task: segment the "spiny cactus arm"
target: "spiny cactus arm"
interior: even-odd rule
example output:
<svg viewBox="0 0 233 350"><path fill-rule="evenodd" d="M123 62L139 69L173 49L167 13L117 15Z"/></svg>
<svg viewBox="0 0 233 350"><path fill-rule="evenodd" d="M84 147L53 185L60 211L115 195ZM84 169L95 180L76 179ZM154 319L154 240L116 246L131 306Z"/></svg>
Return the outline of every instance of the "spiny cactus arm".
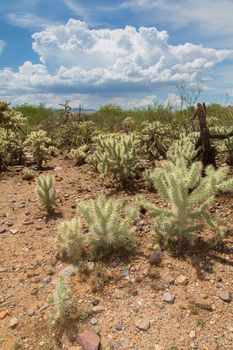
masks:
<svg viewBox="0 0 233 350"><path fill-rule="evenodd" d="M201 162L194 162L191 166L188 172L187 183L187 187L188 189L192 189L199 183L201 175L202 167L202 166Z"/></svg>

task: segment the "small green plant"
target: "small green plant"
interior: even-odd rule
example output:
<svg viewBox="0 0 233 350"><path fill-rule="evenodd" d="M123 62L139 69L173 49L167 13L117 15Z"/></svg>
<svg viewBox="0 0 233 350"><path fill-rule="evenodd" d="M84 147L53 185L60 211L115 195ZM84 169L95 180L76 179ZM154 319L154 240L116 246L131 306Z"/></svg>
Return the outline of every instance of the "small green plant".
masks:
<svg viewBox="0 0 233 350"><path fill-rule="evenodd" d="M37 179L37 193L39 201L40 201L41 207L49 213L52 212L56 204L56 194L54 182L54 178L50 175L48 176L39 176Z"/></svg>
<svg viewBox="0 0 233 350"><path fill-rule="evenodd" d="M44 161L50 156L53 151L53 148L51 148L52 141L51 140L48 136L46 132L42 130L38 130L40 131L32 131L30 135L26 138L25 145L27 146L31 146L32 148L33 156L34 160L39 168L41 168Z"/></svg>
<svg viewBox="0 0 233 350"><path fill-rule="evenodd" d="M159 279L160 277L160 273L158 269L153 267L152 266L149 270L149 273L148 274L151 279Z"/></svg>
<svg viewBox="0 0 233 350"><path fill-rule="evenodd" d="M83 145L76 149L71 149L68 156L72 159L73 159L74 163L76 166L80 166L84 164L87 156L87 145Z"/></svg>
<svg viewBox="0 0 233 350"><path fill-rule="evenodd" d="M70 313L74 306L74 300L70 289L66 282L65 282L63 278L59 278L55 286L55 288L51 297L49 301L52 305L54 310L51 320L53 325L54 325L59 321L60 321L64 320L69 317Z"/></svg>
<svg viewBox="0 0 233 350"><path fill-rule="evenodd" d="M22 172L21 173L22 179L25 180L29 181L33 179L35 176L34 172L31 169L27 168L23 168Z"/></svg>
<svg viewBox="0 0 233 350"><path fill-rule="evenodd" d="M64 257L75 261L79 261L85 254L85 250L87 246L87 237L82 232L82 227L80 221L75 218L71 220L62 222L58 227L57 244L58 250L62 257Z"/></svg>
<svg viewBox="0 0 233 350"><path fill-rule="evenodd" d="M104 286L108 283L110 279L108 273L108 271L105 265L99 262L100 263L96 263L93 273L92 282L92 291L95 292L102 290Z"/></svg>
<svg viewBox="0 0 233 350"><path fill-rule="evenodd" d="M205 324L205 320L201 318L198 318L196 321L197 326L199 326L203 327Z"/></svg>

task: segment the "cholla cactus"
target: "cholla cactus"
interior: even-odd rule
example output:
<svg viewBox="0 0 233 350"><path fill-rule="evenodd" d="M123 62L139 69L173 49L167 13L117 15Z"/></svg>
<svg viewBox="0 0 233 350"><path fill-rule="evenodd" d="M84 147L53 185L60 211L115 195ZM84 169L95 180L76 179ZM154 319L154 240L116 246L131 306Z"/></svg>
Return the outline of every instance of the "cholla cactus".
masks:
<svg viewBox="0 0 233 350"><path fill-rule="evenodd" d="M29 181L33 179L35 175L34 176L34 172L30 169L28 168L24 168L21 173L22 179L25 180Z"/></svg>
<svg viewBox="0 0 233 350"><path fill-rule="evenodd" d="M228 153L229 163L231 165L233 165L233 137L229 137L231 138L226 139L224 143Z"/></svg>
<svg viewBox="0 0 233 350"><path fill-rule="evenodd" d="M147 206L150 210L152 216L156 218L156 232L161 236L173 239L180 239L189 238L192 243L194 239L193 232L202 231L204 224L199 222L201 218L215 230L219 221L216 216L210 215L209 210L213 204L215 199L215 193L220 190L223 191L233 191L233 179L227 179L228 168L221 168L217 170L210 166L205 169L206 177L201 177L202 167L201 162L197 162L191 163L191 159L194 154L194 143L192 150L191 145L186 155L185 148L181 151L177 151L179 146L171 148L177 150L169 153L173 155L170 160L166 161L161 168L155 169L152 177L153 183L159 192L167 201L169 205L169 209L158 208L152 205Z"/></svg>
<svg viewBox="0 0 233 350"><path fill-rule="evenodd" d="M80 221L75 218L69 221L63 222L59 227L57 239L58 248L60 253L73 260L78 260L90 258L97 259L108 258L112 255L119 256L133 252L135 245L135 238L133 226L133 221L137 212L130 208L126 208L123 210L121 202L112 198L107 199L103 194L98 199L80 203L77 208L77 213L82 220ZM124 219L122 218L121 214L124 214ZM83 233L85 227L86 233Z"/></svg>
<svg viewBox="0 0 233 350"><path fill-rule="evenodd" d="M88 149L87 145L83 145L76 149L71 149L68 156L72 159L73 159L75 165L79 166L84 164L87 156L87 153L86 153Z"/></svg>
<svg viewBox="0 0 233 350"><path fill-rule="evenodd" d="M112 254L120 255L131 252L134 248L135 240L132 226L136 213L135 209L129 208L125 208L124 212L125 216L125 220L121 218L122 210L122 205L120 201L113 198L106 198L102 193L98 199L87 202L80 203L77 208L83 219L88 227L89 235L89 244L93 252L93 255L98 258L107 257Z"/></svg>
<svg viewBox="0 0 233 350"><path fill-rule="evenodd" d="M10 130L14 132L21 130L22 126L24 126L26 119L20 112L13 110L10 107L10 103L9 103L6 101L0 101L0 126L7 130Z"/></svg>
<svg viewBox="0 0 233 350"><path fill-rule="evenodd" d="M63 278L59 278L59 279L56 284L55 287L54 291L50 299L51 303L55 309L55 313L53 317L53 324L54 324L59 321L65 320L69 315L70 312L74 305L74 300L70 289L66 282L65 282Z"/></svg>
<svg viewBox="0 0 233 350"><path fill-rule="evenodd" d="M169 144L170 144L169 139L170 138L171 140L171 130L169 126L163 124L158 121L149 124L145 122L142 125L141 142L142 144L145 148L145 153L152 157L152 158L156 158L157 156L162 155L165 159L166 155L166 150Z"/></svg>
<svg viewBox="0 0 233 350"><path fill-rule="evenodd" d="M155 190L153 182L153 171L148 169L144 171L143 176L143 177L146 187L149 191L153 191Z"/></svg>
<svg viewBox="0 0 233 350"><path fill-rule="evenodd" d="M85 252L85 248L87 247L87 237L82 232L82 227L80 221L75 218L74 219L67 221L62 222L58 227L57 244L59 253L64 257L66 257L71 260L75 261L79 261L83 257Z"/></svg>
<svg viewBox="0 0 233 350"><path fill-rule="evenodd" d="M98 171L98 159L95 151L94 153L90 154L86 157L86 163L91 165L91 167L92 165L94 169L97 173Z"/></svg>
<svg viewBox="0 0 233 350"><path fill-rule="evenodd" d="M91 121L85 121L81 123L80 122L78 130L81 140L82 144L87 144L91 143L92 139L92 137L94 130L94 123Z"/></svg>
<svg viewBox="0 0 233 350"><path fill-rule="evenodd" d="M13 164L21 164L25 159L22 143L21 139L19 138L17 134L10 130L2 129L0 127L0 157L2 160L2 162L5 166Z"/></svg>
<svg viewBox="0 0 233 350"><path fill-rule="evenodd" d="M98 139L98 145L96 153L96 157L99 164L98 168L101 173L105 174L109 173L113 174L114 179L118 181L123 185L125 184L128 179L135 176L136 171L137 167L138 145L138 141L134 134L129 135L107 136L100 136Z"/></svg>
<svg viewBox="0 0 233 350"><path fill-rule="evenodd" d="M196 149L195 148L195 142L197 139L197 134L192 132L191 136L186 136L185 134L181 135L179 140L174 141L172 145L170 147L167 153L167 158L175 164L181 160L181 159L187 161L188 164L191 164L197 153Z"/></svg>
<svg viewBox="0 0 233 350"><path fill-rule="evenodd" d="M54 178L50 175L46 177L45 176L41 176L37 178L37 195L43 209L45 209L48 213L51 212L56 204L56 192L54 186Z"/></svg>
<svg viewBox="0 0 233 350"><path fill-rule="evenodd" d="M43 161L47 159L47 157L52 154L51 153L53 149L49 148L52 142L50 138L48 137L46 132L42 130L38 130L40 131L33 131L28 137L25 142L25 145L29 145L32 147L33 153L33 157L35 161L39 168L42 167Z"/></svg>

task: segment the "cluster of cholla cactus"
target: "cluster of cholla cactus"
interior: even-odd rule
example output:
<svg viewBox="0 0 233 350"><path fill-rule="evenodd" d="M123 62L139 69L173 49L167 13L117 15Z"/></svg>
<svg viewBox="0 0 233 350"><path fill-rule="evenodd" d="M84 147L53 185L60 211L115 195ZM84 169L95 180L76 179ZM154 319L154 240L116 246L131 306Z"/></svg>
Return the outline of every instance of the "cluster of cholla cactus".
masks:
<svg viewBox="0 0 233 350"><path fill-rule="evenodd" d="M168 147L169 143L169 137L171 140L171 128L167 125L165 125L158 121L151 123L143 123L142 125L141 140L142 146L143 146L145 150L145 154L151 156L149 157L155 158L159 156L166 157L166 151Z"/></svg>
<svg viewBox="0 0 233 350"><path fill-rule="evenodd" d="M27 146L31 146L33 155L33 158L39 168L41 168L44 161L51 155L54 150L51 139L47 135L46 131L42 130L38 130L40 131L32 131L28 137L27 138L24 144Z"/></svg>
<svg viewBox="0 0 233 350"><path fill-rule="evenodd" d="M87 157L88 146L87 145L83 145L75 149L71 149L68 155L69 157L69 158L73 159L74 163L74 165L79 166L83 165L84 164Z"/></svg>
<svg viewBox="0 0 233 350"><path fill-rule="evenodd" d="M95 200L79 203L77 207L77 214L78 218L63 223L59 226L59 230L57 238L57 242L59 251L63 255L74 260L78 260L88 258L97 259L108 258L112 256L119 256L131 253L134 249L135 245L135 237L133 224L136 214L135 208L124 207L120 201L113 198L107 198L102 194Z"/></svg>
<svg viewBox="0 0 233 350"><path fill-rule="evenodd" d="M25 123L25 119L20 112L11 109L9 103L5 101L0 101L0 168L5 167L8 165L17 164L21 164L25 158L23 150L22 140L23 136L23 132L22 128Z"/></svg>
<svg viewBox="0 0 233 350"><path fill-rule="evenodd" d="M101 135L98 138L98 144L97 149L95 154L98 164L98 168L101 173L105 174L109 173L112 174L114 179L119 182L123 185L131 178L135 176L138 164L138 154L139 150L138 141L137 137L133 134L128 135L109 135L105 136Z"/></svg>
<svg viewBox="0 0 233 350"><path fill-rule="evenodd" d="M194 243L194 232L201 232L204 226L204 222L211 226L215 231L219 223L219 218L209 213L209 210L214 203L216 191L233 191L233 178L227 179L228 169L226 166L216 170L210 165L205 170L205 176L202 177L203 166L201 162L191 160L195 157L195 145L187 136L181 140L174 143L168 154L169 159L162 164L161 168L157 168L153 171L152 176L153 185L166 200L168 204L168 208L158 208L152 205L146 205L155 219L155 227L157 234L170 240L176 239L180 240L186 239Z"/></svg>
<svg viewBox="0 0 233 350"><path fill-rule="evenodd" d="M37 179L37 187L36 189L38 198L40 202L42 209L44 209L47 213L51 213L56 205L56 192L54 182L54 178L50 175L46 176L39 176Z"/></svg>

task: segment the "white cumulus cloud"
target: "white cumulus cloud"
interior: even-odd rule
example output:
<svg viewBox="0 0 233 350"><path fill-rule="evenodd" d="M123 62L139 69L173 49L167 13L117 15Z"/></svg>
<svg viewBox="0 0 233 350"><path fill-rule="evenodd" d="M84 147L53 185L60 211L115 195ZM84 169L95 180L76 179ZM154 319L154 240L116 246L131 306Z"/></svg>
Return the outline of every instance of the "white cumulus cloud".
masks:
<svg viewBox="0 0 233 350"><path fill-rule="evenodd" d="M231 50L219 50L189 43L181 45L170 45L167 31L159 31L154 27L142 27L137 30L135 27L129 26L118 29L90 29L85 22L71 19L66 25L54 25L32 35L33 40L33 50L38 54L41 64L33 64L29 61L24 63L16 73L9 69L4 69L0 71L1 86L0 91L1 95L13 96L18 93L37 94L60 94L66 97L70 94L82 94L86 95L93 94L105 94L109 96L121 96L125 93L147 93L150 97L156 88L166 85L174 85L181 80L191 82L197 78L205 76L208 70L232 54Z"/></svg>

